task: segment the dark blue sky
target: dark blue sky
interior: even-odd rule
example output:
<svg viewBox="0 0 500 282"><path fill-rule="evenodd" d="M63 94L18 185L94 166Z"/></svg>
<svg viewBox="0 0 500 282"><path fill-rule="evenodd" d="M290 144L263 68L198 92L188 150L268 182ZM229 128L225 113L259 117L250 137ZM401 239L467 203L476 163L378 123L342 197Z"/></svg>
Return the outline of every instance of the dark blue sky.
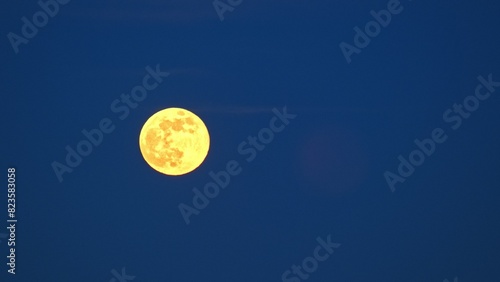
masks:
<svg viewBox="0 0 500 282"><path fill-rule="evenodd" d="M9 39L22 37L23 16L32 23L34 15L43 8L35 1L1 3L2 97L2 138L1 155L2 169L16 167L16 276L7 273L8 242L0 236L0 281L118 281L122 268L137 281L242 281L304 281L292 266L300 266L308 281L437 281L498 281L500 256L500 171L500 87L480 83L478 76L500 82L500 4L491 0L443 2L402 0L388 25L347 61L338 45L342 42L355 46L355 26L363 29L373 18L369 11L387 9L388 1L282 1L244 0L220 19L211 1L71 1L59 7L34 36L13 47ZM211 147L205 162L195 171L179 178L158 174L145 163L138 148L138 135L143 124L151 114L168 107L188 108L205 121L211 136ZM223 170L230 159L238 162L242 170L187 226L177 206L181 203L192 205L193 187L200 189L211 179L208 173ZM60 182L51 165L54 161L64 164L68 145L74 149L84 137L80 131L97 128L103 118L109 118L115 128ZM297 116L249 163L238 151L239 144L269 125L274 108L282 111L285 105L289 113ZM432 131L440 127L448 138L433 149L403 183L397 182L392 193L384 175L388 170L398 176L399 155L408 160L411 152L417 149L414 140L432 138ZM122 120L110 109L111 103L143 82L147 66L171 73ZM303 264L328 237L340 246L308 274ZM0 194L1 234L7 234L7 176ZM469 103L461 114L455 106L465 102ZM491 95L483 100L474 97L479 84L481 97ZM459 118L463 122L456 130L452 128ZM451 108L448 119L442 115Z"/></svg>

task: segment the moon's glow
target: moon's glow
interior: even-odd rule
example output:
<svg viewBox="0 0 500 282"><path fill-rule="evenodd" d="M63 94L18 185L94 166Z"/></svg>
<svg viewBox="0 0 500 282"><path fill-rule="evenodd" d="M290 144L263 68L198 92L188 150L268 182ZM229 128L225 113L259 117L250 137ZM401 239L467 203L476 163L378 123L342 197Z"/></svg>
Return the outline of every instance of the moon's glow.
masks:
<svg viewBox="0 0 500 282"><path fill-rule="evenodd" d="M146 162L154 169L164 174L171 175L180 175L188 173L197 168L204 160L208 153L210 140L207 128L201 119L193 113L184 109L178 108L169 108L160 111L151 116L144 125L140 133L139 142L141 152Z"/></svg>

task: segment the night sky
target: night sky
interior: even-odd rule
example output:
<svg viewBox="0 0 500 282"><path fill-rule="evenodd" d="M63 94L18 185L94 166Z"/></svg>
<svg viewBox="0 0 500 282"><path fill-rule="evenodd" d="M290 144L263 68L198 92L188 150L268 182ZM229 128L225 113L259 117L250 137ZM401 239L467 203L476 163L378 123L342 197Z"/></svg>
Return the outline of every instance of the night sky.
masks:
<svg viewBox="0 0 500 282"><path fill-rule="evenodd" d="M422 0L341 1L187 0L102 1L34 0L1 2L1 88L1 168L4 174L0 191L0 281L53 282L119 282L132 281L219 282L382 281L387 282L500 281L500 35L500 3L492 0L441 2ZM152 114L169 107L185 108L202 118L210 133L210 149L204 163L190 174L174 177L158 173L144 161L137 142L142 125ZM8 228L8 168L15 168L15 234ZM215 196L205 198L204 187L214 179L209 175L225 175L229 165L233 172ZM68 152L90 143L84 132L102 132L102 138L84 154L67 158ZM15 275L8 272L10 249L8 238L15 236ZM151 86L139 101L130 99L133 90L144 86L145 79ZM178 206L189 206L194 213L184 217Z"/></svg>

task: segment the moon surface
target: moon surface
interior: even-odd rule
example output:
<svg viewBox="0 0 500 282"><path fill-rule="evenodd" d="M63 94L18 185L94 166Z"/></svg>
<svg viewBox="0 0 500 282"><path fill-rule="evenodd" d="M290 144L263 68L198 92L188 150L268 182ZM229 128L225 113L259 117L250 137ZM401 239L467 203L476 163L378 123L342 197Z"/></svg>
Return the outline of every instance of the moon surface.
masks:
<svg viewBox="0 0 500 282"><path fill-rule="evenodd" d="M180 108L167 108L156 113L147 120L141 130L139 138L139 144L142 155L145 160L152 168L161 173L168 175L182 175L191 172L201 165L208 153L210 142L210 138L207 128L201 119L193 113L187 110Z"/></svg>

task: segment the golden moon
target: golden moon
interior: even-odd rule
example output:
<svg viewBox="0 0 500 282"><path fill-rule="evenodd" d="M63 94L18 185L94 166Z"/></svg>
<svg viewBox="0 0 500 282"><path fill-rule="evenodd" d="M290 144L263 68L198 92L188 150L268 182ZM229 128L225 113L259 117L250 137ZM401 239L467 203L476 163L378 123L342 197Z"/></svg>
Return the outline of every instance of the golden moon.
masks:
<svg viewBox="0 0 500 282"><path fill-rule="evenodd" d="M147 120L141 130L139 138L139 144L142 155L145 160L152 168L161 173L168 175L182 175L191 172L201 165L208 153L210 143L210 139L207 128L201 119L193 113L187 110L180 108L167 108L156 113Z"/></svg>

